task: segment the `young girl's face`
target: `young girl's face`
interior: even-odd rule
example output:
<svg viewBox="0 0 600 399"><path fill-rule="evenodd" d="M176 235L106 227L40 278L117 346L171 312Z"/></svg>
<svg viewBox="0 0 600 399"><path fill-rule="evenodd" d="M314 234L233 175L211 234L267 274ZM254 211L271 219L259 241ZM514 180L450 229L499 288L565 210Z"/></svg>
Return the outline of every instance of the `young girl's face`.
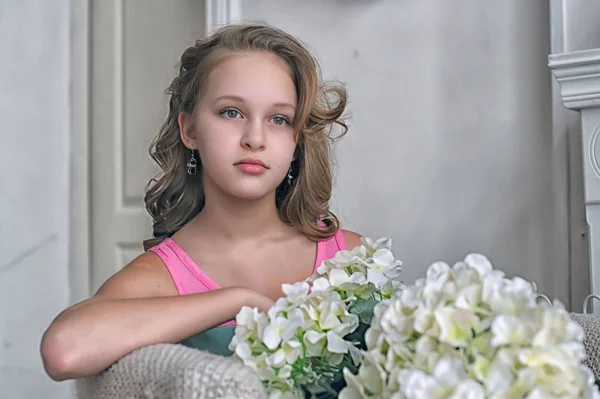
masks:
<svg viewBox="0 0 600 399"><path fill-rule="evenodd" d="M216 189L233 196L245 199L258 199L273 193L286 176L294 155L296 144L292 127L297 103L297 94L289 69L280 58L272 54L259 52L227 54L208 75L207 85L197 108L192 145L200 152L205 190Z"/></svg>

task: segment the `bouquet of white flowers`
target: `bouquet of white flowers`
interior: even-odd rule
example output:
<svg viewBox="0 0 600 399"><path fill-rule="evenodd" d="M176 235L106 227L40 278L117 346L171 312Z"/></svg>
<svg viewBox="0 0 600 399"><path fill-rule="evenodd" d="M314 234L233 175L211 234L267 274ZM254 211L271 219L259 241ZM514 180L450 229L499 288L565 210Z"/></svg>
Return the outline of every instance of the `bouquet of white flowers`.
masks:
<svg viewBox="0 0 600 399"><path fill-rule="evenodd" d="M271 398L302 398L307 393L328 393L335 398L344 384L343 369L356 371L361 359L361 349L365 349L364 334L371 323L374 306L383 300L391 298L400 286L399 276L401 262L395 259L390 249L392 242L388 239L372 240L364 237L361 245L353 249L338 252L334 258L323 262L315 274L303 282L292 285L284 285L283 290L286 296L278 300L266 315L253 308L243 307L236 318L237 326L230 347L235 356L257 372L262 379Z"/></svg>
<svg viewBox="0 0 600 399"><path fill-rule="evenodd" d="M520 278L507 279L501 271L494 270L490 262L482 255L473 254L452 267L439 261L430 266L424 278L398 292L378 305L370 327L365 335L367 347L358 372L348 368L343 371L347 386L340 392L340 399L372 398L415 399L430 398L526 398L530 399L553 398L600 398L592 373L582 362L585 357L582 328L570 318L563 306L557 300L552 304L538 304L532 284Z"/></svg>

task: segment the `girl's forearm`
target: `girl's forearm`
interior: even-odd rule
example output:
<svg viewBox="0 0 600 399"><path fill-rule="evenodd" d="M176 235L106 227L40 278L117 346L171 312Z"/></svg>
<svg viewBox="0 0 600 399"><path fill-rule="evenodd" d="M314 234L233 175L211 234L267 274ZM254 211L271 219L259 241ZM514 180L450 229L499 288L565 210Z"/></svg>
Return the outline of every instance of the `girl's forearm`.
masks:
<svg viewBox="0 0 600 399"><path fill-rule="evenodd" d="M44 334L41 349L45 367L51 378L58 381L93 375L103 370L128 353L138 348L157 343L174 343L233 319L243 305L258 306L252 291L241 288L228 288L205 293L181 296L126 299L93 299L69 309L60 314Z"/></svg>

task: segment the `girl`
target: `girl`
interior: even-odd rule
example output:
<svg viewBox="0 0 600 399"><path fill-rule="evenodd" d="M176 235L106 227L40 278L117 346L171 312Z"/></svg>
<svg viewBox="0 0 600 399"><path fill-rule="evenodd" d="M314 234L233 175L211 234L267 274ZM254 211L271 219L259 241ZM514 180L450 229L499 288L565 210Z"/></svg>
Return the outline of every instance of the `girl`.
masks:
<svg viewBox="0 0 600 399"><path fill-rule="evenodd" d="M97 374L134 349L157 343L175 343L200 333L197 346L215 350L215 338L224 327L235 325L233 320L242 306L256 307L265 312L282 293L281 284L301 281L313 273L323 260L333 257L337 251L360 244L360 235L339 229L338 219L328 208L332 187L329 141L334 124L346 131L346 126L340 119L346 105L346 92L338 86L325 87L319 83L317 63L301 43L281 30L262 25L234 25L222 29L186 50L181 57L179 71L168 89L170 97L168 117L151 147L151 155L163 172L149 183L145 198L146 207L153 220L153 238L145 243L145 252L105 282L94 296L63 311L52 323L43 336L41 350L45 368L50 377L57 381Z"/></svg>

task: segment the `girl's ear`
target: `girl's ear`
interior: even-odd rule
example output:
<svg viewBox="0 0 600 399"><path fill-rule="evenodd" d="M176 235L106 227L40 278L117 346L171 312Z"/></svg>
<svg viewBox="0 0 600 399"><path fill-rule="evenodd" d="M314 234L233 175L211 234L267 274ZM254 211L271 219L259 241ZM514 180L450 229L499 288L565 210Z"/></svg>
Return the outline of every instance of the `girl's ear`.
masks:
<svg viewBox="0 0 600 399"><path fill-rule="evenodd" d="M188 149L193 150L197 149L196 142L196 132L193 115L185 112L181 112L178 116L178 122L180 134L181 139L183 143Z"/></svg>

